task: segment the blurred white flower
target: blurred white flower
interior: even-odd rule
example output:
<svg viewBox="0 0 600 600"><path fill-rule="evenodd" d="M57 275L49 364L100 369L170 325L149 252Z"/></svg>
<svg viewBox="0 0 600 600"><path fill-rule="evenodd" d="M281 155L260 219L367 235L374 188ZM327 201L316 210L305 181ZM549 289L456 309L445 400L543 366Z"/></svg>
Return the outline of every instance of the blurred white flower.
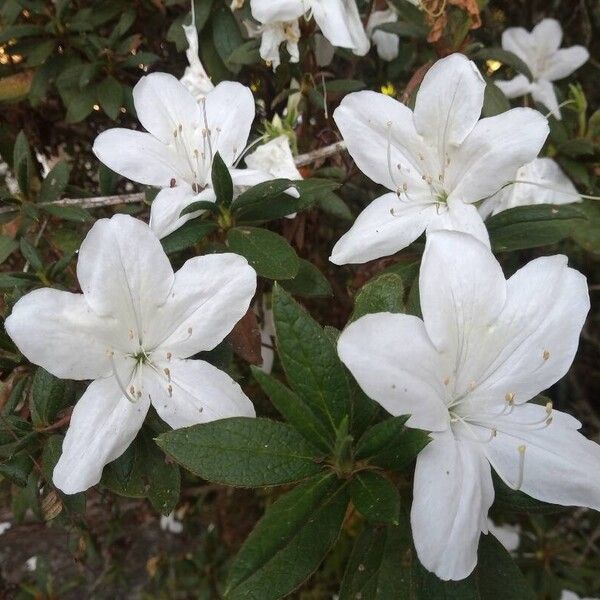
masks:
<svg viewBox="0 0 600 600"><path fill-rule="evenodd" d="M586 598L581 597L575 593L571 591L567 590L563 590L561 596L560 600L599 600L598 598L584 597Z"/></svg>
<svg viewBox="0 0 600 600"><path fill-rule="evenodd" d="M554 204L558 205L572 203L581 201L576 188L557 163L552 158L538 158L519 169L513 179L518 182L505 187L497 193L483 202L479 209L482 218L497 214L505 210L519 206L524 206L538 204Z"/></svg>
<svg viewBox="0 0 600 600"><path fill-rule="evenodd" d="M581 506L600 510L600 446L578 433L581 424L568 414L529 401L558 381L570 369L590 304L587 282L583 275L567 266L567 256L542 257L531 261L507 280L491 250L472 236L460 232L437 231L428 236L419 276L420 304L424 320L405 314L382 313L365 315L352 323L339 335L338 353L365 393L393 415L410 415L406 425L431 432L432 441L419 453L416 462L411 520L415 546L420 562L444 581L467 578L476 565L480 533L488 532L488 511L494 500L491 467L507 485L539 500L564 506Z"/></svg>
<svg viewBox="0 0 600 600"><path fill-rule="evenodd" d="M174 534L178 534L182 533L183 529L183 523L175 518L175 514L172 512L167 516L162 515L160 518L160 526L161 530L169 532Z"/></svg>
<svg viewBox="0 0 600 600"><path fill-rule="evenodd" d="M485 87L485 83L476 66L462 54L453 54L435 63L425 76L417 94L414 112L393 98L371 91L356 92L346 96L334 113L334 119L358 168L374 181L392 191L372 201L358 217L352 227L334 246L330 260L336 264L361 263L393 254L410 244L425 231L448 229L469 233L489 245L488 233L474 203L495 193L514 178L516 170L537 156L548 134L548 123L537 110L516 108L493 117L480 119Z"/></svg>
<svg viewBox="0 0 600 600"><path fill-rule="evenodd" d="M504 525L498 526L490 519L488 519L488 532L495 536L505 549L509 552L515 552L518 548L520 544L521 528L517 525Z"/></svg>
<svg viewBox="0 0 600 600"><path fill-rule="evenodd" d="M33 556L26 560L25 566L26 570L32 572L36 570L37 564L37 556Z"/></svg>
<svg viewBox="0 0 600 600"><path fill-rule="evenodd" d="M372 12L367 23L367 32L376 47L379 56L382 60L391 61L398 57L399 51L399 35L375 29L380 25L397 22L398 16L394 9L388 8L389 9Z"/></svg>
<svg viewBox="0 0 600 600"><path fill-rule="evenodd" d="M513 53L526 63L533 77L531 82L525 75L519 74L511 80L495 82L508 98L515 98L530 93L535 101L546 106L557 119L561 119L560 109L552 82L567 77L584 64L589 58L589 52L585 47L578 45L567 48L560 49L563 34L561 25L557 20L547 18L541 21L529 32L520 26L504 30L502 37L502 48Z"/></svg>
<svg viewBox="0 0 600 600"><path fill-rule="evenodd" d="M92 148L97 157L112 170L134 181L162 188L151 206L150 228L161 238L181 227L185 222L199 215L201 211L180 216L183 208L196 201L216 201L211 179L213 160L217 150L230 171L234 186L250 186L270 179L267 174L247 169L241 170L234 167L236 160L244 150L255 114L254 98L248 88L236 82L222 82L198 102L183 84L171 75L164 73L153 73L140 79L132 91L138 119L149 133L119 128L110 129L98 135Z"/></svg>
<svg viewBox="0 0 600 600"><path fill-rule="evenodd" d="M80 492L98 483L104 466L121 455L137 435L151 404L162 419L174 429L233 416L254 416L254 407L239 386L226 374L205 361L187 359L199 352L212 349L227 335L247 310L256 288L256 274L244 258L229 252L191 258L175 274L157 237L144 222L125 215L116 215L109 219L100 219L92 227L80 248L77 273L83 295L48 288L38 289L23 296L15 305L5 324L6 331L27 358L59 378L93 381L76 404L53 477L55 486L67 494Z"/></svg>
<svg viewBox="0 0 600 600"><path fill-rule="evenodd" d="M290 56L290 62L295 63L299 62L299 52L298 43L300 39L300 31L298 19L294 19L289 21L279 21L258 26L248 21L245 24L251 37L261 37L261 43L259 51L261 57L275 71L281 63L279 46L285 42L287 50Z"/></svg>
<svg viewBox="0 0 600 600"><path fill-rule="evenodd" d="M1 535L10 529L12 525L10 522L0 522L0 535Z"/></svg>
<svg viewBox="0 0 600 600"><path fill-rule="evenodd" d="M182 25L183 30L188 43L188 47L186 51L186 55L189 65L185 70L184 74L180 80L182 84L186 87L198 101L215 88L199 57L199 45L198 34L195 23L195 18L194 3L192 0L192 20L190 25Z"/></svg>

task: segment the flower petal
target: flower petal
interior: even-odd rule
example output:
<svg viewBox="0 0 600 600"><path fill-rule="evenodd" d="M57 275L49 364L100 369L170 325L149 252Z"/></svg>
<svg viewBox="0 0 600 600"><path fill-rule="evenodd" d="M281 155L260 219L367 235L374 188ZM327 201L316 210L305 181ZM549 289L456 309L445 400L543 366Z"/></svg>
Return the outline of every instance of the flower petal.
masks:
<svg viewBox="0 0 600 600"><path fill-rule="evenodd" d="M506 302L500 314L486 331L481 332L479 347L474 348L471 357L477 357L469 376L476 386L471 395L474 402L478 401L503 405L507 394L512 394L514 402L518 404L526 401L548 388L565 375L571 365L578 347L579 338L590 304L586 280L583 275L567 266L566 256L557 255L535 259L515 273L507 282Z"/></svg>
<svg viewBox="0 0 600 600"><path fill-rule="evenodd" d="M453 398L463 393L473 380L473 370L478 368L478 359L488 341L483 335L501 312L506 296L506 284L500 265L488 248L470 235L457 232L439 231L429 234L422 262L419 283L421 307L427 333L437 349L446 358L445 372L440 373L441 379L447 379L449 392Z"/></svg>
<svg viewBox="0 0 600 600"><path fill-rule="evenodd" d="M202 122L202 116L199 105L188 89L175 77L169 74L156 72L141 78L133 89L133 98L138 119L144 128L156 138L165 144L169 144L173 139L173 133L179 125L188 124L193 128L201 126Z"/></svg>
<svg viewBox="0 0 600 600"><path fill-rule="evenodd" d="M144 369L144 390L151 398L152 403L160 417L175 429L226 418L238 416L255 417L255 411L252 403L239 386L230 376L205 361L199 360L173 360L156 363L155 369Z"/></svg>
<svg viewBox="0 0 600 600"><path fill-rule="evenodd" d="M357 218L349 231L340 238L333 248L330 261L337 265L362 263L393 254L407 246L420 236L428 225L436 216L436 209L434 204L422 204L403 201L394 193L389 193L378 198L369 204Z"/></svg>
<svg viewBox="0 0 600 600"><path fill-rule="evenodd" d="M534 101L539 103L546 107L557 120L561 120L561 116L560 109L553 84L551 82L544 80L538 80L532 84L531 90L531 94Z"/></svg>
<svg viewBox="0 0 600 600"><path fill-rule="evenodd" d="M256 20L262 23L271 23L279 21L289 21L297 18L303 15L307 11L302 0L278 0L276 3L271 0L251 0L250 4L252 15Z"/></svg>
<svg viewBox="0 0 600 600"><path fill-rule="evenodd" d="M493 82L497 85L507 98L516 98L525 95L531 91L532 84L525 75L520 74L509 80L497 80Z"/></svg>
<svg viewBox="0 0 600 600"><path fill-rule="evenodd" d="M558 50L553 56L547 67L543 72L543 79L551 81L559 80L568 76L584 64L589 58L589 51L584 47L578 45Z"/></svg>
<svg viewBox="0 0 600 600"><path fill-rule="evenodd" d="M535 41L531 33L521 27L512 27L505 30L502 34L502 48L514 54L524 61L531 70L534 66L534 58L536 54Z"/></svg>
<svg viewBox="0 0 600 600"><path fill-rule="evenodd" d="M417 132L425 138L429 144L438 149L439 156L444 162L453 148L462 143L480 118L486 83L474 63L461 54L453 54L433 64L426 74L417 94L414 113L414 121Z"/></svg>
<svg viewBox="0 0 600 600"><path fill-rule="evenodd" d="M538 23L532 30L530 35L536 47L538 56L548 56L554 53L561 45L563 33L561 25L557 20L549 18L545 18Z"/></svg>
<svg viewBox="0 0 600 600"><path fill-rule="evenodd" d="M113 319L99 317L93 312L82 295L46 288L33 291L22 297L15 305L11 315L5 320L5 329L20 350L31 362L40 366L59 378L80 380L93 379L106 376L112 371L107 349L119 344L119 334L116 327L117 323Z"/></svg>
<svg viewBox="0 0 600 600"><path fill-rule="evenodd" d="M334 119L347 145L348 150L360 170L374 181L393 191L400 189L406 184L408 193L414 201L431 201L431 192L429 186L422 178L426 173L435 173L440 171L437 157L433 157L415 130L412 112L403 104L385 95L369 91L351 93L346 96L334 113Z"/></svg>
<svg viewBox="0 0 600 600"><path fill-rule="evenodd" d="M434 220L432 220L427 229L428 233L433 231L444 230L457 231L470 234L487 246L490 247L489 235L486 227L479 212L475 206L450 198L448 202L448 210L441 210Z"/></svg>
<svg viewBox="0 0 600 600"><path fill-rule="evenodd" d="M444 403L444 375L438 355L427 335L423 322L416 317L402 314L379 313L366 315L349 325L340 335L337 346L339 355L366 394L395 416L410 414L408 426L431 431L442 431L448 428L449 421L448 412Z"/></svg>
<svg viewBox="0 0 600 600"><path fill-rule="evenodd" d="M391 61L398 57L399 51L399 35L375 29L382 24L397 22L398 16L394 10L390 9L385 10L376 10L372 11L369 17L367 25L367 32L375 44L377 48L378 55L382 60Z"/></svg>
<svg viewBox="0 0 600 600"><path fill-rule="evenodd" d="M142 425L149 407L149 402L143 397L134 402L124 397L115 378L110 377L93 381L76 405L71 416L70 425L63 443L62 454L54 470L53 479L55 486L65 493L72 494L84 491L99 482L105 465L119 457L133 441Z"/></svg>
<svg viewBox="0 0 600 600"><path fill-rule="evenodd" d="M169 261L157 237L145 223L128 215L117 214L110 219L100 219L92 227L80 248L77 273L81 288L89 305L97 314L117 318L123 340L130 338L129 345L138 347L138 339L145 339L155 320L154 315L157 308L165 302L175 277Z"/></svg>
<svg viewBox="0 0 600 600"><path fill-rule="evenodd" d="M189 178L187 167L183 165L175 153L165 145L150 134L121 128L114 128L103 132L95 138L93 151L97 158L112 170L124 177L143 184L161 187L168 187L172 179L183 180Z"/></svg>
<svg viewBox="0 0 600 600"><path fill-rule="evenodd" d="M295 165L294 158L290 147L289 138L285 135L280 135L257 148L245 157L245 163L249 168L261 171L269 174L274 178L281 178L295 180L301 180L302 176Z"/></svg>
<svg viewBox="0 0 600 600"><path fill-rule="evenodd" d="M213 141L213 150L217 150L226 165L231 166L235 160L245 148L255 114L254 98L249 88L237 82L225 81L218 84L204 99L208 125L211 131L211 137Z"/></svg>
<svg viewBox="0 0 600 600"><path fill-rule="evenodd" d="M196 201L205 201L214 202L216 198L213 188L204 189L200 194L196 194L189 185L184 183L172 188L165 188L161 190L154 200L151 206L150 221L149 225L158 238L162 238L177 230L186 222L200 215L203 211L197 211L180 217L181 211L186 207Z"/></svg>
<svg viewBox="0 0 600 600"><path fill-rule="evenodd" d="M483 199L495 193L504 185L513 180L517 169L534 159L541 149L549 132L547 120L536 110L525 108L516 108L495 116L480 120L471 133L453 156L446 170L446 186L450 191L450 197L470 203Z"/></svg>
<svg viewBox="0 0 600 600"><path fill-rule="evenodd" d="M210 350L225 338L247 311L256 288L256 274L243 257L230 253L223 253L196 257L188 260L175 275L175 279L167 300L154 314L152 329L148 336L150 347L159 349L165 354L170 351L175 357L184 358L205 350Z"/></svg>
<svg viewBox="0 0 600 600"><path fill-rule="evenodd" d="M495 498L490 467L479 444L462 440L455 440L451 432L433 435L434 439L418 455L416 464L411 519L412 532L418 557L423 566L443 580L460 580L466 578L476 566L478 545L481 531L487 532L487 513Z"/></svg>
<svg viewBox="0 0 600 600"><path fill-rule="evenodd" d="M523 423L542 422L547 414L544 407L531 404L515 407L512 412L498 419L497 434L489 443L481 445L493 467L507 484L514 487L523 480L519 490L539 500L565 506L582 506L600 510L600 478L597 473L600 462L600 445L588 440L576 430L581 425L568 414L553 410L551 423L547 427L522 425Z"/></svg>
<svg viewBox="0 0 600 600"><path fill-rule="evenodd" d="M362 56L366 54L371 46L367 37L359 15L355 0L313 0L311 4L313 17L324 35L332 45L340 47L351 48L355 54Z"/></svg>

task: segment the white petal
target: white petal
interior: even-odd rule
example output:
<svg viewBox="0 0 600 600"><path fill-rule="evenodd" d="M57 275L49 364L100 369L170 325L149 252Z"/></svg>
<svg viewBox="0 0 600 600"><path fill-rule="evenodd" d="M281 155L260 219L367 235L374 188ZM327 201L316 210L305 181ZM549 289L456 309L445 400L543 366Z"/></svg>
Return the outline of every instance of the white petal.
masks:
<svg viewBox="0 0 600 600"><path fill-rule="evenodd" d="M555 52L561 46L563 32L560 24L557 20L549 18L545 18L538 23L531 31L531 36L535 44L539 56L548 56Z"/></svg>
<svg viewBox="0 0 600 600"><path fill-rule="evenodd" d="M531 93L533 100L541 104L547 108L556 119L561 120L561 116L560 109L553 84L546 80L538 80L532 84Z"/></svg>
<svg viewBox="0 0 600 600"><path fill-rule="evenodd" d="M313 0L311 4L313 15L323 34L334 46L350 48L358 55L362 56L368 52L370 45L360 18L355 0Z"/></svg>
<svg viewBox="0 0 600 600"><path fill-rule="evenodd" d="M531 83L525 75L520 74L509 80L495 80L494 83L504 94L508 98L516 98L525 95L531 91Z"/></svg>
<svg viewBox="0 0 600 600"><path fill-rule="evenodd" d="M172 179L184 180L190 177L187 166L183 165L176 154L164 144L147 133L118 128L114 128L101 133L94 141L93 152L101 162L120 175L139 183L161 187L168 187Z"/></svg>
<svg viewBox="0 0 600 600"><path fill-rule="evenodd" d="M289 21L297 18L303 15L307 11L302 0L278 0L276 3L271 0L251 0L250 4L253 18L262 23L270 23L278 21Z"/></svg>
<svg viewBox="0 0 600 600"><path fill-rule="evenodd" d="M289 139L286 135L281 135L260 146L253 152L247 155L244 160L247 166L251 169L259 170L268 173L274 178L281 178L295 180L301 180L302 176L296 167L290 146Z"/></svg>
<svg viewBox="0 0 600 600"><path fill-rule="evenodd" d="M476 566L480 533L487 530L487 514L495 496L491 476L491 471L480 444L454 439L450 432L443 434L434 434L434 438L417 457L411 515L411 523L415 546L418 557L423 566L444 580L460 580L466 578Z"/></svg>
<svg viewBox="0 0 600 600"><path fill-rule="evenodd" d="M462 143L480 118L486 84L474 63L461 54L453 54L436 62L426 74L417 94L414 113L414 122L418 133L425 137L429 144L436 148L441 159L445 161L452 148Z"/></svg>
<svg viewBox="0 0 600 600"><path fill-rule="evenodd" d="M496 402L498 406L502 405L507 394L513 394L515 403L525 402L548 388L565 375L570 367L578 347L579 338L590 304L585 276L568 267L566 257L558 255L535 259L515 273L507 282L506 302L500 314L487 330L481 332L479 346L473 349L471 378L477 385L471 396L474 401Z"/></svg>
<svg viewBox="0 0 600 600"><path fill-rule="evenodd" d="M397 22L398 18L397 13L390 8L385 10L380 10L372 11L367 24L367 31L377 48L378 55L382 60L391 61L398 57L399 51L399 36L393 33L389 33L381 30L374 29L383 24Z"/></svg>
<svg viewBox="0 0 600 600"><path fill-rule="evenodd" d="M380 313L365 315L349 325L340 335L337 348L341 359L351 372L365 393L395 416L410 414L409 426L431 431L442 431L448 428L449 421L448 412L444 403L444 374L436 351L428 337L422 321L416 317L402 314Z"/></svg>
<svg viewBox="0 0 600 600"><path fill-rule="evenodd" d="M83 491L97 484L100 480L104 466L117 458L124 452L136 436L143 423L149 407L149 402L142 397L134 403L124 397L114 377L93 381L74 408L69 427L63 443L62 454L54 470L53 482L63 493L72 494Z"/></svg>
<svg viewBox="0 0 600 600"><path fill-rule="evenodd" d="M483 199L495 193L504 185L513 180L516 170L536 157L541 149L549 132L547 120L536 110L525 108L516 108L495 116L480 120L471 133L454 155L446 171L446 189L450 190L450 197L470 203Z"/></svg>
<svg viewBox="0 0 600 600"><path fill-rule="evenodd" d="M59 378L83 380L96 378L105 376L111 372L110 360L106 350L119 342L114 319L98 317L91 309L82 295L46 288L30 292L21 298L15 305L11 314L5 322L5 329L20 350L31 362L40 366Z"/></svg>
<svg viewBox="0 0 600 600"><path fill-rule="evenodd" d="M358 217L349 231L340 238L333 248L330 261L337 265L362 263L393 254L407 246L420 236L428 225L436 216L436 207L432 204L422 204L403 201L394 193L389 193L376 199L368 205Z"/></svg>
<svg viewBox="0 0 600 600"><path fill-rule="evenodd" d="M156 363L155 369L145 368L144 373L144 392L150 395L152 403L160 417L174 429L236 416L255 417L255 411L252 403L239 386L230 376L204 361L198 360L173 360Z"/></svg>
<svg viewBox="0 0 600 600"><path fill-rule="evenodd" d="M521 27L512 27L505 30L502 35L502 48L513 53L526 63L531 70L534 66L536 54L535 41L532 35L528 31Z"/></svg>
<svg viewBox="0 0 600 600"><path fill-rule="evenodd" d="M165 302L175 278L169 261L157 237L144 222L127 215L118 214L109 219L100 219L92 227L80 248L77 273L81 288L89 305L99 315L113 317L117 320L124 339L130 338L129 345L138 347L138 339L145 339L154 321L157 308Z"/></svg>
<svg viewBox="0 0 600 600"><path fill-rule="evenodd" d="M437 156L433 156L415 130L412 112L403 104L385 95L369 91L348 94L334 113L334 119L347 145L349 152L360 170L374 181L393 191L400 189L406 184L409 196L415 201L431 201L431 192L429 186L422 178L423 174L440 172Z"/></svg>
<svg viewBox="0 0 600 600"><path fill-rule="evenodd" d="M438 210L439 214L432 220L427 229L428 233L433 231L444 230L457 231L470 234L490 248L489 234L481 216L477 209L472 205L450 198L448 204L448 210Z"/></svg>
<svg viewBox="0 0 600 600"><path fill-rule="evenodd" d="M202 116L198 103L189 91L176 77L166 73L153 73L141 78L133 89L133 98L138 118L143 127L156 138L166 144L170 143L173 138L173 132L182 124L189 124L196 127L201 125Z"/></svg>
<svg viewBox="0 0 600 600"><path fill-rule="evenodd" d="M486 246L469 235L457 232L438 231L429 234L421 266L419 284L422 314L428 334L435 346L446 358L446 371L440 374L442 379L448 378L448 391L455 390L455 398L469 386L473 378L473 370L477 368L477 361L487 342L483 336L503 308L506 296L506 284L500 265Z"/></svg>
<svg viewBox="0 0 600 600"><path fill-rule="evenodd" d="M245 147L255 115L254 99L249 88L237 82L225 81L220 83L206 96L205 101L207 119L213 142L213 150L218 150L224 162L230 167Z"/></svg>
<svg viewBox="0 0 600 600"><path fill-rule="evenodd" d="M212 349L228 335L235 325L247 311L256 288L256 274L243 257L230 253L223 253L196 257L188 260L175 275L175 279L166 302L156 311L148 344L166 355L169 351L176 357L185 358L201 351Z"/></svg>
<svg viewBox="0 0 600 600"><path fill-rule="evenodd" d="M248 168L244 169L237 169L233 168L229 170L235 188L241 188L250 187L273 179L273 176L264 170L260 170Z"/></svg>
<svg viewBox="0 0 600 600"><path fill-rule="evenodd" d="M558 50L552 57L552 59L542 73L542 78L551 81L558 80L568 76L584 64L589 58L589 52L584 46L573 46L568 48Z"/></svg>
<svg viewBox="0 0 600 600"><path fill-rule="evenodd" d="M184 74L180 81L192 94L196 100L206 96L214 87L199 57L199 48L198 33L195 23L188 25L182 25L183 30L188 43L188 47L186 51L186 55L189 65L185 70Z"/></svg>
<svg viewBox="0 0 600 600"><path fill-rule="evenodd" d="M181 211L186 207L196 201L205 201L214 202L216 198L213 188L208 188L204 190L199 194L194 193L192 189L189 185L184 183L172 188L165 188L161 190L154 200L151 206L150 221L150 227L158 238L162 238L177 230L186 222L200 215L203 211L197 211L180 217Z"/></svg>
<svg viewBox="0 0 600 600"><path fill-rule="evenodd" d="M515 486L520 482L520 473L522 465L522 484L519 490L539 500L565 506L581 506L600 510L600 478L597 473L600 462L600 446L586 438L577 431L579 423L567 414L554 410L552 423L546 427L522 425L545 419L545 407L527 404L515 407L511 414L503 416L497 423L497 433L490 443L482 445L493 467L508 485ZM523 445L526 450L519 450Z"/></svg>
<svg viewBox="0 0 600 600"><path fill-rule="evenodd" d="M281 22L277 22L277 23L265 25L262 29L262 34L260 48L259 52L262 59L275 70L281 64L279 48L282 42L286 41L286 36L284 31L285 23Z"/></svg>

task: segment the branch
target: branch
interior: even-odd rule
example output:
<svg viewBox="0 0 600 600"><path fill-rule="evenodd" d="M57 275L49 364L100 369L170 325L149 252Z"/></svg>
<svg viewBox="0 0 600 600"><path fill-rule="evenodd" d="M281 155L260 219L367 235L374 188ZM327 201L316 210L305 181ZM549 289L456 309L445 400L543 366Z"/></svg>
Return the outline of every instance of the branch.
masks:
<svg viewBox="0 0 600 600"><path fill-rule="evenodd" d="M36 206L77 206L81 208L91 209L110 206L135 203L144 201L145 197L145 193L133 193L131 194L94 197L84 198L65 198L50 202L40 203ZM295 164L299 167L304 166L337 154L345 150L346 144L342 141L330 145L304 154L298 155L295 159ZM0 207L0 215L16 211L15 210L19 207L13 206Z"/></svg>

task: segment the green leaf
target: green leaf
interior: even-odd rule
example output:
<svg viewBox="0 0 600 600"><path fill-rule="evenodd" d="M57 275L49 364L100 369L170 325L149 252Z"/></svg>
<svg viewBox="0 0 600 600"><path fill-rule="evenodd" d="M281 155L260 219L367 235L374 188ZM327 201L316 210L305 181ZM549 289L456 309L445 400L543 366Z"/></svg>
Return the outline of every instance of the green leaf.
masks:
<svg viewBox="0 0 600 600"><path fill-rule="evenodd" d="M41 203L54 201L58 199L63 195L64 191L67 186L71 169L69 165L63 161L61 161L55 165L43 180L41 186L40 191L38 195L37 202Z"/></svg>
<svg viewBox="0 0 600 600"><path fill-rule="evenodd" d="M355 507L369 522L399 524L400 506L400 496L396 487L384 476L372 471L360 471L353 478L349 485L350 496Z"/></svg>
<svg viewBox="0 0 600 600"><path fill-rule="evenodd" d="M336 479L333 474L313 478L282 496L270 507L249 536L239 552L232 566L226 586L225 600L278 600L298 588L318 567L338 537L347 507L347 493L344 482Z"/></svg>
<svg viewBox="0 0 600 600"><path fill-rule="evenodd" d="M586 221L579 222L576 227L572 230L571 235L574 241L584 249L595 254L600 254L600 207L596 201L586 200L582 204L578 204L578 208L586 217Z"/></svg>
<svg viewBox="0 0 600 600"><path fill-rule="evenodd" d="M231 62L230 58L233 52L244 43L236 20L228 6L222 5L214 13L212 24L212 40L219 56L228 69L232 72L236 74L240 71L241 65Z"/></svg>
<svg viewBox="0 0 600 600"><path fill-rule="evenodd" d="M19 487L26 487L29 475L33 468L33 461L27 452L23 452L8 458L5 462L0 462L0 475L7 478Z"/></svg>
<svg viewBox="0 0 600 600"><path fill-rule="evenodd" d="M374 29L396 34L401 37L426 38L429 31L428 27L424 25L399 21L395 22L387 23L378 26Z"/></svg>
<svg viewBox="0 0 600 600"><path fill-rule="evenodd" d="M357 538L345 572L340 591L340 600L355 600L359 597L363 600L415 600L412 588L412 544L408 519L402 519L399 526L376 527L368 526Z"/></svg>
<svg viewBox="0 0 600 600"><path fill-rule="evenodd" d="M482 113L482 117L491 117L502 113L510 109L510 103L504 94L497 85L495 85L490 79L486 83Z"/></svg>
<svg viewBox="0 0 600 600"><path fill-rule="evenodd" d="M4 235L0 235L0 264L4 262L19 246L19 244L13 239L8 236Z"/></svg>
<svg viewBox="0 0 600 600"><path fill-rule="evenodd" d="M520 206L503 211L489 218L486 223L489 232L493 250L499 252L526 249L555 243L567 237L585 218L584 214L577 208L571 205L558 205L541 204L528 206Z"/></svg>
<svg viewBox="0 0 600 600"><path fill-rule="evenodd" d="M19 190L25 195L29 194L31 182L35 172L28 141L23 131L20 131L15 141L13 153L13 169L19 186Z"/></svg>
<svg viewBox="0 0 600 600"><path fill-rule="evenodd" d="M73 399L73 391L72 387L67 381L59 379L55 377L40 367L38 367L33 378L31 393L31 402L30 406L32 421L35 427L44 427L50 425L55 422L58 413L70 403Z"/></svg>
<svg viewBox="0 0 600 600"><path fill-rule="evenodd" d="M348 79L338 79L334 80L325 81L325 84L319 85L319 90L323 91L324 89L329 94L345 94L366 89L366 85L363 81Z"/></svg>
<svg viewBox="0 0 600 600"><path fill-rule="evenodd" d="M342 421L350 413L350 388L346 374L337 354L335 346L317 322L286 292L277 284L273 292L273 309L279 355L291 387L311 408L314 412L334 433Z"/></svg>
<svg viewBox="0 0 600 600"><path fill-rule="evenodd" d="M533 80L533 76L529 68L525 62L513 53L498 47L492 47L488 48L484 48L476 52L472 55L472 59L485 61L488 60L496 60L515 69L515 70L524 75L531 81Z"/></svg>
<svg viewBox="0 0 600 600"><path fill-rule="evenodd" d="M215 202L203 200L194 202L184 208L181 212L179 216L182 217L185 215L193 213L200 211L218 212L219 208Z"/></svg>
<svg viewBox="0 0 600 600"><path fill-rule="evenodd" d="M216 196L216 203L229 207L233 198L233 184L229 170L219 153L220 152L216 152L213 160L211 176L212 185Z"/></svg>
<svg viewBox="0 0 600 600"><path fill-rule="evenodd" d="M261 58L259 52L260 40L256 39L252 39L237 47L229 56L228 62L235 65L251 65L260 63Z"/></svg>
<svg viewBox="0 0 600 600"><path fill-rule="evenodd" d="M194 219L185 223L184 225L172 233L161 239L161 243L165 252L171 254L183 250L192 246L199 242L211 233L216 230L217 226L211 222L203 221L198 219Z"/></svg>
<svg viewBox="0 0 600 600"><path fill-rule="evenodd" d="M254 377L281 415L316 448L326 453L332 449L334 441L330 433L316 417L310 408L293 392L278 380L262 371L256 367L252 367L252 372Z"/></svg>
<svg viewBox="0 0 600 600"><path fill-rule="evenodd" d="M93 219L85 209L75 205L46 205L39 208L51 215L58 217L65 220L81 223L93 221Z"/></svg>
<svg viewBox="0 0 600 600"><path fill-rule="evenodd" d="M234 213L238 213L243 214L244 211L260 209L263 205L274 201L289 188L295 188L295 182L288 179L275 179L257 184L241 194L232 202L231 209Z"/></svg>
<svg viewBox="0 0 600 600"><path fill-rule="evenodd" d="M318 268L310 262L303 259L299 259L299 267L298 272L293 279L281 281L281 286L289 292L294 295L306 297L327 297L333 295L333 291L328 281Z"/></svg>
<svg viewBox="0 0 600 600"><path fill-rule="evenodd" d="M101 107L111 119L116 120L120 114L120 109L124 99L122 85L112 76L108 76L101 82L99 84L97 88L98 97L98 101Z"/></svg>
<svg viewBox="0 0 600 600"><path fill-rule="evenodd" d="M406 428L405 424L409 417L405 416L391 417L375 425L366 431L358 441L355 453L356 459L360 460L367 459L370 463L385 469L396 470L402 470L412 462L420 451L428 444L431 439L427 433L418 429Z"/></svg>
<svg viewBox="0 0 600 600"><path fill-rule="evenodd" d="M234 417L163 433L156 441L161 448L182 466L207 480L228 485L244 487L256 487L289 483L303 479L317 473L321 468L314 460L315 449L293 428L283 423L261 418Z"/></svg>
<svg viewBox="0 0 600 600"><path fill-rule="evenodd" d="M67 123L76 123L81 121L87 117L93 110L96 99L94 88L90 86L71 95L67 104L67 113L65 119Z"/></svg>
<svg viewBox="0 0 600 600"><path fill-rule="evenodd" d="M44 268L43 265L42 260L36 248L24 238L21 238L20 243L20 249L21 253L26 260L31 265L32 269L36 272L43 272Z"/></svg>
<svg viewBox="0 0 600 600"><path fill-rule="evenodd" d="M549 514L562 512L567 510L565 507L551 504L540 501L529 496L523 492L512 489L502 481L493 469L492 474L495 492L495 497L494 506L511 512L522 513Z"/></svg>
<svg viewBox="0 0 600 600"><path fill-rule="evenodd" d="M404 297L404 288L402 278L396 274L389 273L381 275L371 280L364 285L356 296L354 310L350 319L350 323L367 314L383 312L397 313L401 313L405 312Z"/></svg>
<svg viewBox="0 0 600 600"><path fill-rule="evenodd" d="M299 268L299 260L294 250L283 237L267 229L245 226L239 226L228 231L227 240L230 250L246 258L251 266L255 269L258 275L270 279L291 279L297 275Z"/></svg>

